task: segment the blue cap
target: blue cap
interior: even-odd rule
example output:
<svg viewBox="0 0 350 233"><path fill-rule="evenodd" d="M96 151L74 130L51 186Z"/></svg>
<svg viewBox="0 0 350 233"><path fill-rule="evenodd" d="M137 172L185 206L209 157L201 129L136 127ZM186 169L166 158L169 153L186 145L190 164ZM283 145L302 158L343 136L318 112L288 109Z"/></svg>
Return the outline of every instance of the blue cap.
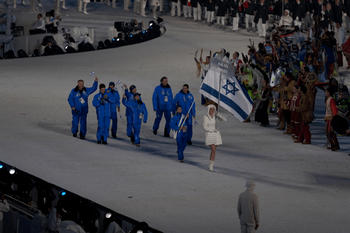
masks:
<svg viewBox="0 0 350 233"><path fill-rule="evenodd" d="M110 87L112 85L115 86L115 84L112 80L109 84Z"/></svg>
<svg viewBox="0 0 350 233"><path fill-rule="evenodd" d="M142 96L141 95L140 93L136 93L135 92L134 97L138 95L138 96Z"/></svg>
<svg viewBox="0 0 350 233"><path fill-rule="evenodd" d="M135 85L131 85L129 88L130 92L133 92L131 91L137 87Z"/></svg>

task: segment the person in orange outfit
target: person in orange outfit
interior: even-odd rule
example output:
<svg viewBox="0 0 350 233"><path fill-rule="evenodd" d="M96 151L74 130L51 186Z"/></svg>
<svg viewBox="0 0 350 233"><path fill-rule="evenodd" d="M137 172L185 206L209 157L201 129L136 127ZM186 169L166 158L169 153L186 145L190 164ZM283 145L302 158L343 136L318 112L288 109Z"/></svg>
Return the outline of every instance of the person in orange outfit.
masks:
<svg viewBox="0 0 350 233"><path fill-rule="evenodd" d="M328 140L331 145L330 147L327 147L327 149L331 149L333 151L339 150L340 149L336 134L335 133L331 125L331 122L334 116L338 115L338 111L336 105L336 103L332 96L334 95L334 93L332 88L327 88L325 93L326 99L325 105L326 111L325 115L326 127L325 131Z"/></svg>

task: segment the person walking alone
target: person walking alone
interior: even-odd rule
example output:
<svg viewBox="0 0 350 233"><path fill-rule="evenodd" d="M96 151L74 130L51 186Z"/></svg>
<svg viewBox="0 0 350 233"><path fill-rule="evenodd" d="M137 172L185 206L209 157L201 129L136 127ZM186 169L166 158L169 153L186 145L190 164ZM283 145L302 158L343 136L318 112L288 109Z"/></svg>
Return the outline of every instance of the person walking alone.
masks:
<svg viewBox="0 0 350 233"><path fill-rule="evenodd" d="M213 168L215 160L216 151L217 145L221 145L222 143L222 139L216 123L216 121L222 121L226 122L226 118L216 112L216 108L215 106L211 104L212 105L208 105L208 114L204 116L204 118L203 127L206 132L206 137L205 144L210 146L211 149L209 167L209 171L214 171Z"/></svg>

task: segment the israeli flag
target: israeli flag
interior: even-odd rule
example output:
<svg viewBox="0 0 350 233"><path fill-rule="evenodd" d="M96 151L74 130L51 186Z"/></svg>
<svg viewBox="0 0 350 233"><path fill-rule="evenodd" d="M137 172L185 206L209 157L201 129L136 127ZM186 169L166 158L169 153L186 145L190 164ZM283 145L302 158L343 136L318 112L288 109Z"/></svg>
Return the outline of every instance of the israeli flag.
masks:
<svg viewBox="0 0 350 233"><path fill-rule="evenodd" d="M235 67L230 63L222 62L222 58L219 56L215 56L217 57L211 59L210 68L206 75L205 79L204 79L199 92L211 100L217 103L220 98L220 106L221 106L233 114L239 121L243 122L248 116L251 112L253 107L252 106L253 102L243 85L238 81L234 75L235 71ZM221 74L221 83L220 80L220 72Z"/></svg>

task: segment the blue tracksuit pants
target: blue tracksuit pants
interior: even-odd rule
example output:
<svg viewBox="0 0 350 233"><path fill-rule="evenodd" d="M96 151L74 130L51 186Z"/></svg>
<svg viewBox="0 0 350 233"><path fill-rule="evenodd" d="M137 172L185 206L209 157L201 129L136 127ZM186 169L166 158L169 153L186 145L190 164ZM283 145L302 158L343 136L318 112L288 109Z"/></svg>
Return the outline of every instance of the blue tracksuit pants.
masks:
<svg viewBox="0 0 350 233"><path fill-rule="evenodd" d="M118 117L117 112L111 112L112 128L112 135L116 135L117 133L117 129Z"/></svg>
<svg viewBox="0 0 350 233"><path fill-rule="evenodd" d="M185 132L182 136L180 133L179 133L176 139L177 143L177 147L178 159L180 160L184 159L184 157L183 153L187 145L187 136Z"/></svg>
<svg viewBox="0 0 350 233"><path fill-rule="evenodd" d="M74 111L72 111L72 125L71 132L74 134L78 132L79 120L80 122L80 132L84 133L83 134L83 136L85 136L87 131L87 114L78 114Z"/></svg>
<svg viewBox="0 0 350 233"><path fill-rule="evenodd" d="M132 122L132 116L130 115L128 115L126 116L127 120L127 126L126 130L127 136L131 137L132 135L132 129L133 131Z"/></svg>
<svg viewBox="0 0 350 233"><path fill-rule="evenodd" d="M162 118L164 112L164 116L166 121L165 127L166 129L166 133L169 134L170 132L170 125L171 115L171 111L163 111L157 110L156 112L156 116L155 121L153 126L153 130L157 130L159 129L159 125Z"/></svg>
<svg viewBox="0 0 350 233"><path fill-rule="evenodd" d="M102 135L103 137L106 142L109 135L110 117L101 117L99 118L98 119L98 124L97 135L97 140L101 140Z"/></svg>
<svg viewBox="0 0 350 233"><path fill-rule="evenodd" d="M187 133L187 142L191 142L192 137L193 133L193 132L192 117L191 119L189 118L186 119Z"/></svg>
<svg viewBox="0 0 350 233"><path fill-rule="evenodd" d="M133 130L134 130L133 134L135 142L135 144L140 144L140 140L139 133L140 135L141 124L133 124Z"/></svg>

